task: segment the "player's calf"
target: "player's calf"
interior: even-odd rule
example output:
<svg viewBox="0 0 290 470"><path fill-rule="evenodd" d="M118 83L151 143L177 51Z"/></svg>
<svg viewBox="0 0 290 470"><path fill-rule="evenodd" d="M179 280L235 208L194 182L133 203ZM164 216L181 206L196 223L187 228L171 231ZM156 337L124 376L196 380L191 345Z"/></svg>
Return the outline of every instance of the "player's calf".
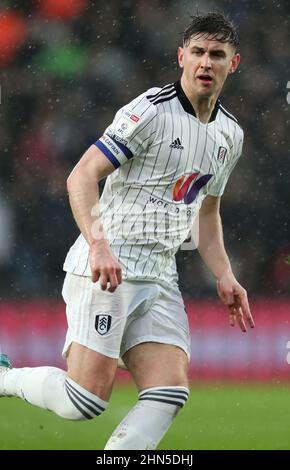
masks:
<svg viewBox="0 0 290 470"><path fill-rule="evenodd" d="M13 396L21 398L33 405L49 410L66 419L73 420L79 420L92 419L100 415L106 408L108 403L84 388L68 377L66 372L60 369L52 367L24 368L15 368L9 369L9 366L0 365L0 396Z"/></svg>
<svg viewBox="0 0 290 470"><path fill-rule="evenodd" d="M139 394L139 401L119 425L110 438L106 445L105 450L154 450L169 428L179 411L184 405L188 398L189 392L188 388L176 386L165 386L163 387L154 387L143 390Z"/></svg>

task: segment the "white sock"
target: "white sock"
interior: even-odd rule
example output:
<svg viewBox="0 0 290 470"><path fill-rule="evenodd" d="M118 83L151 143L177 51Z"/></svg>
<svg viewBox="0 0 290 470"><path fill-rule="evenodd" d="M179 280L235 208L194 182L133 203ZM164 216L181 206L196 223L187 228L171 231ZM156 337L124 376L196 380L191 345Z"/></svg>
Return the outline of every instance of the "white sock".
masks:
<svg viewBox="0 0 290 470"><path fill-rule="evenodd" d="M154 450L167 431L180 409L185 403L188 397L189 391L186 387L169 387L157 387L146 389L139 393L139 401L133 408L116 429L105 446L105 450Z"/></svg>
<svg viewBox="0 0 290 470"><path fill-rule="evenodd" d="M54 412L63 418L75 420L91 419L100 414L106 409L108 403L86 390L68 377L66 372L58 368L45 366L46 367L28 368L14 368L5 372L3 387L3 395L9 395L16 396L34 405Z"/></svg>

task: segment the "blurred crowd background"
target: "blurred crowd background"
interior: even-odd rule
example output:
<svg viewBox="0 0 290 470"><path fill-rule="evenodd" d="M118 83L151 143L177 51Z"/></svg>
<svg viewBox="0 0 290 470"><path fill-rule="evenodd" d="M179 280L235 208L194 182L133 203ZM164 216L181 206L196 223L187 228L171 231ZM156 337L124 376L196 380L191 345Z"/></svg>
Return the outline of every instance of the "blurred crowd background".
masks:
<svg viewBox="0 0 290 470"><path fill-rule="evenodd" d="M225 240L236 274L252 296L284 297L290 294L290 264L286 263L290 252L289 219L290 171L290 106L287 102L287 84L290 79L290 3L285 1L249 1L105 0L36 0L0 1L0 68L1 72L0 145L0 298L59 298L63 276L62 266L65 255L78 233L69 208L65 182L69 172L89 145L100 136L119 108L151 86L162 86L179 78L176 55L181 33L190 20L189 15L198 11L204 12L211 8L219 8L231 16L240 29L242 59L239 71L229 79L221 98L225 107L238 118L245 132L245 144L243 156L228 185L222 204ZM181 289L186 297L202 297L214 295L216 286L195 252L181 251L178 256Z"/></svg>

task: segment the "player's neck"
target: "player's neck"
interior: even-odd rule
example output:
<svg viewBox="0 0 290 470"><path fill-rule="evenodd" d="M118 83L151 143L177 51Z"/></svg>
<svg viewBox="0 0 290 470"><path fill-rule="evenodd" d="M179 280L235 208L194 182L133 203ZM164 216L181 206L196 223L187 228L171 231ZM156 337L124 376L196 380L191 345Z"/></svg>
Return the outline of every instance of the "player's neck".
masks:
<svg viewBox="0 0 290 470"><path fill-rule="evenodd" d="M193 107L195 111L197 117L202 123L207 124L210 120L213 111L216 103L216 99L213 99L213 97L207 98L195 97L190 100Z"/></svg>
<svg viewBox="0 0 290 470"><path fill-rule="evenodd" d="M181 79L181 84L184 92L191 104L195 112L196 116L202 123L207 124L210 120L213 111L215 107L218 96L213 95L211 96L200 96L189 90L185 83Z"/></svg>

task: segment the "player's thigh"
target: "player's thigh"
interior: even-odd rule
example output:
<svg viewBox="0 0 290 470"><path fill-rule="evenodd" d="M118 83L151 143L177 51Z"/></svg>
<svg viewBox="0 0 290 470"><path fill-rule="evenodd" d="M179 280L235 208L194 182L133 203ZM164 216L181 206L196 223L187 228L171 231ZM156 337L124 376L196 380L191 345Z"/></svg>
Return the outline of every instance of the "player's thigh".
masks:
<svg viewBox="0 0 290 470"><path fill-rule="evenodd" d="M121 286L113 293L101 290L99 285L92 283L90 278L68 274L65 280L63 290L63 297L66 303L66 308L68 328L62 356L68 359L68 373L70 377L87 390L98 395L102 399L106 400L110 394L115 373L117 360L120 354L120 346L127 316L126 311L126 295L125 286Z"/></svg>
<svg viewBox="0 0 290 470"><path fill-rule="evenodd" d="M70 347L67 356L68 376L82 387L106 401L108 401L110 397L117 367L117 359L111 358L80 344L73 342Z"/></svg>
<svg viewBox="0 0 290 470"><path fill-rule="evenodd" d="M137 386L138 390L142 390L146 388L161 386L188 386L188 357L184 350L176 346L168 344L163 344L151 342L139 344L131 348L124 354L123 359L129 370Z"/></svg>
<svg viewBox="0 0 290 470"><path fill-rule="evenodd" d="M187 379L188 363L190 355L190 338L188 321L182 297L177 286L165 286L158 284L159 294L150 307L144 314L134 318L127 325L123 336L121 348L121 356L131 372L139 389L157 386L187 386Z"/></svg>

